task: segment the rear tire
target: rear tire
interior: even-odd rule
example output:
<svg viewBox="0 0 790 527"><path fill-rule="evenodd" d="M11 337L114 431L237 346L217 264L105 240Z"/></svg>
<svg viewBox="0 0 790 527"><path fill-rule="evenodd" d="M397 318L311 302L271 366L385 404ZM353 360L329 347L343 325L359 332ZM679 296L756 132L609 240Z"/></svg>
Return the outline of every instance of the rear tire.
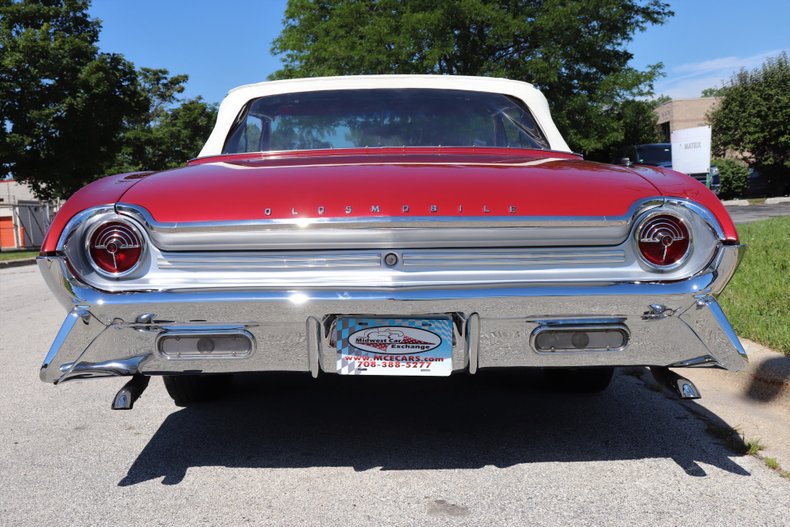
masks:
<svg viewBox="0 0 790 527"><path fill-rule="evenodd" d="M187 406L194 403L203 402L219 399L227 394L230 390L232 378L232 374L219 374L217 375L195 375L163 376L163 380L165 385L166 390L177 406Z"/></svg>
<svg viewBox="0 0 790 527"><path fill-rule="evenodd" d="M614 369L613 367L593 367L589 368L568 369L562 368L545 370L545 374L548 381L554 386L562 391L581 393L597 393L606 390L612 380Z"/></svg>

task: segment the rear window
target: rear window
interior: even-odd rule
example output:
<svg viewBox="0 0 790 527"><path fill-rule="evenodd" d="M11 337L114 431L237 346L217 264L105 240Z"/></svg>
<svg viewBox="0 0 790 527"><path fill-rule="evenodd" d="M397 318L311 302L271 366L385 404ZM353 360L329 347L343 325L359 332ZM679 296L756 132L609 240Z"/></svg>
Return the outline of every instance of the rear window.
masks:
<svg viewBox="0 0 790 527"><path fill-rule="evenodd" d="M253 99L241 113L226 141L223 153L346 148L422 146L549 148L548 142L525 104L518 99L501 94L455 90L421 89L372 89L368 90L339 90L283 94Z"/></svg>

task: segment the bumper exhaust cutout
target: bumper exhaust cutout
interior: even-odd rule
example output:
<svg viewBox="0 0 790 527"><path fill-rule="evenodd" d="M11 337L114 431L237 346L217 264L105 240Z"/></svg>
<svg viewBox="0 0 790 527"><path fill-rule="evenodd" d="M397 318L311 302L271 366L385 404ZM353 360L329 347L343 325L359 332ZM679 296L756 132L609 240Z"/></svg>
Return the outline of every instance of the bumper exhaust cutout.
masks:
<svg viewBox="0 0 790 527"><path fill-rule="evenodd" d="M653 376L659 384L673 392L681 399L697 399L701 398L700 390L688 379L672 371L665 367L661 367L651 366L650 369Z"/></svg>
<svg viewBox="0 0 790 527"><path fill-rule="evenodd" d="M138 373L133 376L117 393L114 398L111 405L111 409L116 410L131 410L135 402L142 394L149 384L150 377Z"/></svg>

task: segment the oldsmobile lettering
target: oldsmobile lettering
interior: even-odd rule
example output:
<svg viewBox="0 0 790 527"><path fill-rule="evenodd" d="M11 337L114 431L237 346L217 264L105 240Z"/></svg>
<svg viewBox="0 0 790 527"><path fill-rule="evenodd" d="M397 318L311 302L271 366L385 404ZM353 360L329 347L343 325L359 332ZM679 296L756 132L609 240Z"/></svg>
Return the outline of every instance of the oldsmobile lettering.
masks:
<svg viewBox="0 0 790 527"><path fill-rule="evenodd" d="M503 208L502 214L508 214L512 215L517 213L518 207L512 204ZM396 206L395 210L399 210L400 214L407 214L412 212L410 205L404 204L398 209ZM426 213L435 214L439 212L439 205L432 204L426 208ZM378 204L373 204L369 206L370 213L382 213L382 207ZM315 208L316 215L321 216L326 215L326 206L320 205ZM490 209L488 205L482 205L481 210L484 214L496 213L497 211ZM276 209L273 207L266 207L264 210L264 216L271 216ZM290 216L296 216L302 214L296 207L290 207ZM463 205L459 203L456 208L458 214L463 213L464 209ZM351 214L354 208L349 204L344 211L347 214ZM385 214L388 211L384 210Z"/></svg>

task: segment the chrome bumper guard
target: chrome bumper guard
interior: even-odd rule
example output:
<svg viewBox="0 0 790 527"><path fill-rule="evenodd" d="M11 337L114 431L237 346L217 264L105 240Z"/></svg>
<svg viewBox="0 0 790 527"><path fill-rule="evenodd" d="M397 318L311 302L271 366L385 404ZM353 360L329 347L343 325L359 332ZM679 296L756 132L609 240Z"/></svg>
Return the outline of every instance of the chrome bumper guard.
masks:
<svg viewBox="0 0 790 527"><path fill-rule="evenodd" d="M42 381L56 383L74 379L113 376L264 371L336 372L336 360L332 327L337 317L347 315L414 316L448 314L454 319L453 370L474 373L480 368L511 367L660 366L677 367L712 366L741 371L747 356L715 298L732 276L739 261L741 246L724 246L715 265L693 278L669 283L615 283L501 286L445 289L395 288L391 290L205 291L106 293L80 284L60 257L40 257L37 261L45 279L69 312L39 372ZM628 345L614 350L538 351L532 344L533 335L548 326L564 325L627 328ZM244 353L214 352L175 354L162 349L159 343L166 334L195 338L214 335L242 336L251 343Z"/></svg>

